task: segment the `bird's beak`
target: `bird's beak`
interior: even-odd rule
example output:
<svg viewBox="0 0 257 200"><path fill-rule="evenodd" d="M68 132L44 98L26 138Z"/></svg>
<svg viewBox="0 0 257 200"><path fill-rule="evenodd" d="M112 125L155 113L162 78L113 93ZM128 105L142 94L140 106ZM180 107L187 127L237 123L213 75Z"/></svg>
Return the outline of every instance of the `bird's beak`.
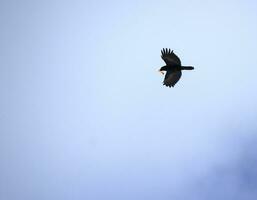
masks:
<svg viewBox="0 0 257 200"><path fill-rule="evenodd" d="M160 70L157 71L160 72L163 76L164 74L164 72Z"/></svg>

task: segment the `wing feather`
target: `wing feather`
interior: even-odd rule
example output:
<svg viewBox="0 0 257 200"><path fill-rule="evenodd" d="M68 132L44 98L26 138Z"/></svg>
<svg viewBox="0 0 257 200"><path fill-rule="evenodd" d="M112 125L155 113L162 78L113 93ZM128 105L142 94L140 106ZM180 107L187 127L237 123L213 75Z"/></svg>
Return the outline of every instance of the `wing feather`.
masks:
<svg viewBox="0 0 257 200"><path fill-rule="evenodd" d="M161 56L164 61L165 61L166 65L174 66L174 65L178 66L177 65L181 66L181 62L179 58L173 51L173 49L171 52L171 49L163 48L161 51L162 56L161 54Z"/></svg>
<svg viewBox="0 0 257 200"><path fill-rule="evenodd" d="M182 74L180 70L178 71L167 71L167 72L164 79L163 84L164 85L169 86L167 87L172 87L170 86L174 87L177 82L178 82L181 77Z"/></svg>

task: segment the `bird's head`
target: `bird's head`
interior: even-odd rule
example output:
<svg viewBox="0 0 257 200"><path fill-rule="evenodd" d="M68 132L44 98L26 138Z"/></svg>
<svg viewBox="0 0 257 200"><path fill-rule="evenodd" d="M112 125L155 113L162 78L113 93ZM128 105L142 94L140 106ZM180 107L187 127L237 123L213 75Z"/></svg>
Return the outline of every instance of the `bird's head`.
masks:
<svg viewBox="0 0 257 200"><path fill-rule="evenodd" d="M164 71L167 71L167 66L164 66L160 68L159 71L160 73L164 75Z"/></svg>

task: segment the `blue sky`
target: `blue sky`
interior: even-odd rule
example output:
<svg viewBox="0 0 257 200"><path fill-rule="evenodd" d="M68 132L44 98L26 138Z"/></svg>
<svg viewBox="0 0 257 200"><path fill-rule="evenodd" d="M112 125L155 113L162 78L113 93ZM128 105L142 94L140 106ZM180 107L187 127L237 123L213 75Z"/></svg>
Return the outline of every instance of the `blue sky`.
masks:
<svg viewBox="0 0 257 200"><path fill-rule="evenodd" d="M164 1L59 1L21 1L11 0L0 2L0 72L1 104L0 119L0 199L11 200L21 199L56 200L84 199L93 200L129 200L156 199L196 200L214 199L252 200L257 198L256 156L257 128L256 122L257 100L256 84L257 48L256 2L251 0L217 1L184 0ZM196 70L184 72L181 79L173 89L162 86L163 77L156 71L165 64L160 57L160 50L164 47L171 48L179 55L184 65L193 65Z"/></svg>

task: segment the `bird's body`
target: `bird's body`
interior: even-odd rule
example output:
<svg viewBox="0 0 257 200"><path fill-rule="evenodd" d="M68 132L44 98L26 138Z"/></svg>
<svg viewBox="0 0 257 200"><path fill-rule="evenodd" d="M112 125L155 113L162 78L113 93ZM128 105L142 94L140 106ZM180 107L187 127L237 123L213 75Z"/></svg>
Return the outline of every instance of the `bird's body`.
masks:
<svg viewBox="0 0 257 200"><path fill-rule="evenodd" d="M181 66L181 62L178 56L169 49L166 48L161 51L162 55L162 59L165 61L166 65L167 66L160 67L162 68L158 71L166 71L166 74L164 79L163 84L164 85L168 87L174 87L175 85L179 80L182 74L181 70L192 70L195 68L191 66Z"/></svg>

